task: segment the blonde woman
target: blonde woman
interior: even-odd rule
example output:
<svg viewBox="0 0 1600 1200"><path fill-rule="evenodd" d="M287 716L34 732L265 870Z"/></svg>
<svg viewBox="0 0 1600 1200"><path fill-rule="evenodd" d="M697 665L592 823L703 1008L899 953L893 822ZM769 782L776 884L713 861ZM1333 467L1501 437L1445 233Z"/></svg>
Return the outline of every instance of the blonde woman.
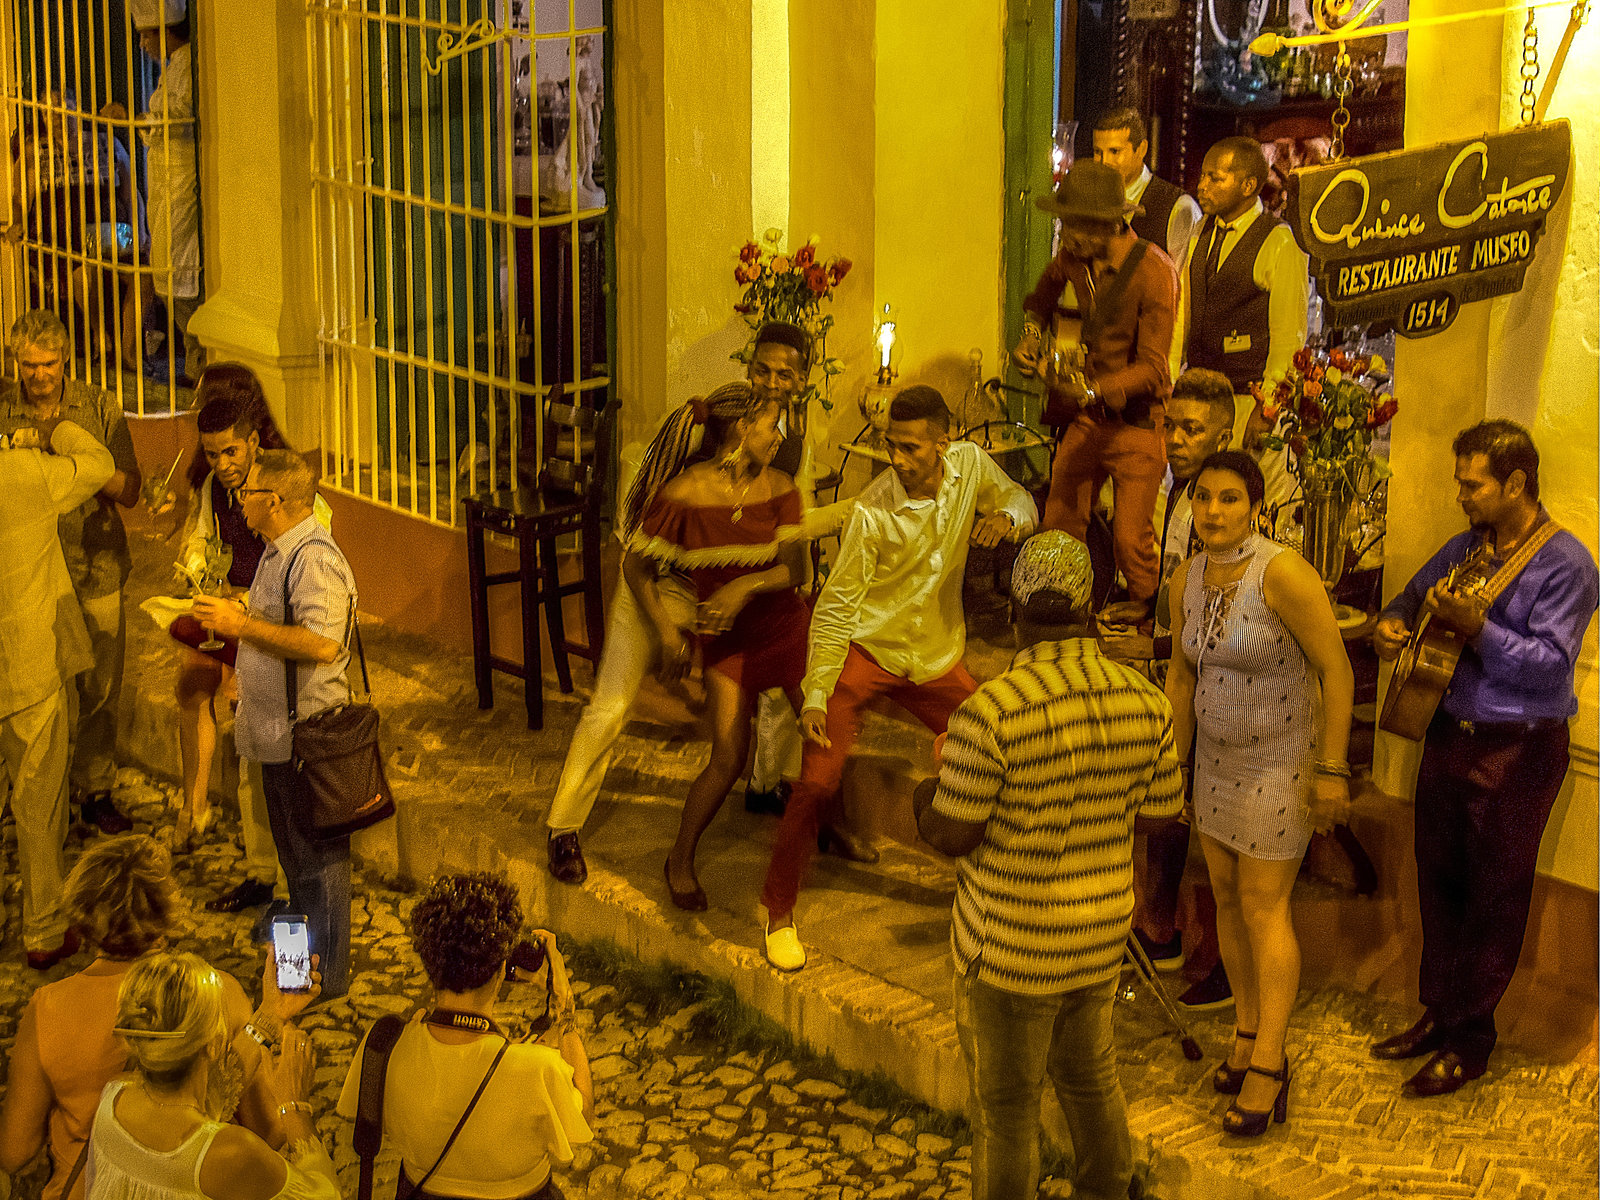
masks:
<svg viewBox="0 0 1600 1200"><path fill-rule="evenodd" d="M53 1168L42 1200L83 1200L84 1184L80 1174L69 1196L65 1184L80 1156L105 1085L126 1069L126 1049L115 1035L120 990L133 963L167 940L175 897L168 851L148 835L130 835L93 842L83 853L64 884L63 905L67 918L95 955L82 971L39 988L31 997L18 1027L0 1119L0 1170L16 1172L48 1144ZM243 988L229 975L220 975L225 1020L234 1037L243 1087L236 1119L265 1138L282 1139L275 1111L278 1103L259 1067L261 1047L244 1029L273 1030L305 1006L313 993L282 995L269 979L262 1008L253 1014Z"/></svg>
<svg viewBox="0 0 1600 1200"><path fill-rule="evenodd" d="M127 1050L130 1073L106 1086L96 1114L86 1172L88 1200L203 1197L214 1200L332 1200L340 1195L334 1168L317 1133L310 1101L315 1060L307 1036L286 1022L277 1049L261 1063L279 1102L278 1112L287 1138L281 1153L245 1128L222 1123L230 1110L231 1049L222 976L194 954L157 951L131 966L121 987L114 1031Z"/></svg>

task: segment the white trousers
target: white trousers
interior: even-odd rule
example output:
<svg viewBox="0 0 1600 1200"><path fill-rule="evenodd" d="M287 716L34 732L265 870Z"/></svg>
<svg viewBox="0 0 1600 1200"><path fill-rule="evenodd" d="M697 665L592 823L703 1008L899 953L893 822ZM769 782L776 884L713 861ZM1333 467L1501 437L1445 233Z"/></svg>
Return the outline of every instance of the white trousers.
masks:
<svg viewBox="0 0 1600 1200"><path fill-rule="evenodd" d="M614 749L644 679L656 663L661 649L656 633L624 579L616 587L607 619L605 645L597 671L594 694L575 729L547 820L550 829L560 831L580 829L591 812L612 759ZM775 690L760 697L751 787L770 791L787 768L789 775L798 774L800 751L797 724L787 698ZM688 627L696 607L695 596L679 581L668 576L657 583L662 602L672 619Z"/></svg>
<svg viewBox="0 0 1600 1200"><path fill-rule="evenodd" d="M71 721L69 699L65 686L58 686L53 696L0 719L0 754L12 783L11 802L18 842L23 908L22 940L27 951L50 951L60 945L68 924L61 907L64 873L64 844L68 828L67 781Z"/></svg>

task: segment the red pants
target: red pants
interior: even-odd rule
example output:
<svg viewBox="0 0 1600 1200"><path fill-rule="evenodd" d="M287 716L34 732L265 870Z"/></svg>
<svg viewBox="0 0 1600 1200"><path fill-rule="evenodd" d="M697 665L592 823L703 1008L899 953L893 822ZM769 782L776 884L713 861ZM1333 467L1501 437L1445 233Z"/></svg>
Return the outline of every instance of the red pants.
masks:
<svg viewBox="0 0 1600 1200"><path fill-rule="evenodd" d="M1115 562L1127 581L1130 599L1147 601L1155 595L1159 565L1153 522L1155 504L1166 465L1161 419L1157 416L1153 430L1130 426L1118 420L1095 420L1081 413L1063 434L1056 453L1042 529L1063 531L1084 540L1094 502L1108 475L1113 484L1115 505L1112 522Z"/></svg>
<svg viewBox="0 0 1600 1200"><path fill-rule="evenodd" d="M800 778L794 783L777 835L761 898L772 918L792 913L818 835L821 806L840 789L845 764L860 730L862 711L881 695L893 699L938 735L945 732L950 715L978 688L976 682L960 661L942 676L920 685L886 671L864 650L852 643L840 676L827 705L826 732L831 744L827 749L807 741L803 748Z"/></svg>

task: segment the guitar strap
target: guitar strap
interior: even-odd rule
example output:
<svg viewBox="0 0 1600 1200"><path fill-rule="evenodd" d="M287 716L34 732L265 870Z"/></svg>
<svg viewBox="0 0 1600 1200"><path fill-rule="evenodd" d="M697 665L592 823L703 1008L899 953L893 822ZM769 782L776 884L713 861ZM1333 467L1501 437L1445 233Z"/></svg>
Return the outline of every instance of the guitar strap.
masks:
<svg viewBox="0 0 1600 1200"><path fill-rule="evenodd" d="M1491 578L1479 594L1485 602L1486 610L1516 578L1536 554L1552 536L1561 531L1561 527L1547 516L1540 527L1533 532Z"/></svg>

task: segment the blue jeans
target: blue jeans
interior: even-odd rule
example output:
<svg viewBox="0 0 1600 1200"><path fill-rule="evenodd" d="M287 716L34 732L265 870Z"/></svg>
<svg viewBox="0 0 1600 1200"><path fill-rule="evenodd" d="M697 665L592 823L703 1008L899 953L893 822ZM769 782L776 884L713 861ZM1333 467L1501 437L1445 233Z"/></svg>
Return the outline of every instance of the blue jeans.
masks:
<svg viewBox="0 0 1600 1200"><path fill-rule="evenodd" d="M954 984L957 1031L969 1074L973 1137L972 1200L1033 1200L1040 1173L1039 1137L1041 1097L1047 1073L1054 1087L1072 1138L1075 1166L1072 1195L1088 1200L1126 1200L1132 1172L1132 1157L1125 1101L1117 1071L1112 1034L1115 976L1080 990L1037 996L1005 991L958 972Z"/></svg>
<svg viewBox="0 0 1600 1200"><path fill-rule="evenodd" d="M349 987L351 879L348 836L331 841L317 840L312 828L312 798L304 780L291 762L262 764L263 789L274 842L288 884L290 909L307 916L311 951L321 957L322 997L344 996Z"/></svg>

